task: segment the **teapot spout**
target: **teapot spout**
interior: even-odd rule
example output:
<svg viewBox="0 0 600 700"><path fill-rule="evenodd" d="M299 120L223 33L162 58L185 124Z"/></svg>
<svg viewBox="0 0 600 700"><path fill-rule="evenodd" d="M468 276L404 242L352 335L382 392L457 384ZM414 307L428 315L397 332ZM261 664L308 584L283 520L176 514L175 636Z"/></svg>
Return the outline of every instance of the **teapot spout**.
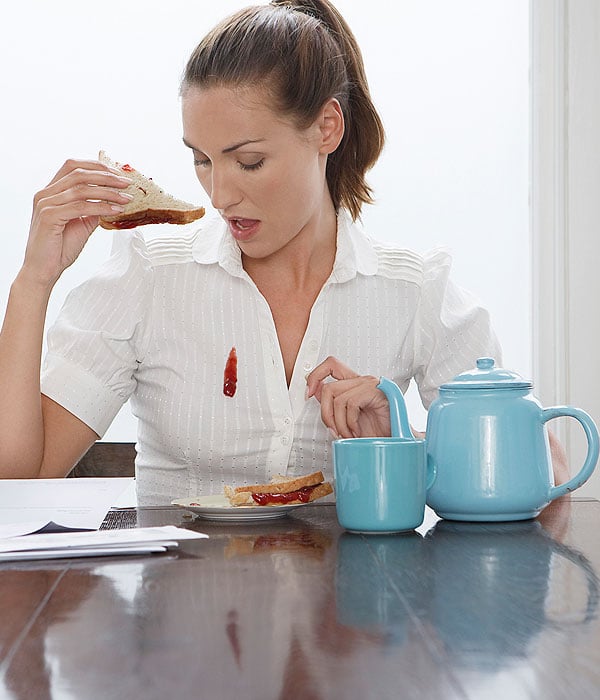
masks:
<svg viewBox="0 0 600 700"><path fill-rule="evenodd" d="M401 390L396 383L382 376L377 386L386 396L389 402L390 410L391 436L415 440L410 427L407 413L406 406Z"/></svg>

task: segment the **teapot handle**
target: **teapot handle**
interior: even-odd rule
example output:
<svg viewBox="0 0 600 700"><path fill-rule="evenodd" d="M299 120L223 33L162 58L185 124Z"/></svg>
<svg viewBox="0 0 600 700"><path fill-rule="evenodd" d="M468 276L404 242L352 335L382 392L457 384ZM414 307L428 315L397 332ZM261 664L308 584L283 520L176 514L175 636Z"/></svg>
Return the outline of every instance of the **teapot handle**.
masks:
<svg viewBox="0 0 600 700"><path fill-rule="evenodd" d="M600 443L598 430L591 416L581 409L567 406L557 406L542 410L542 424L556 417L566 416L572 417L579 421L585 432L588 443L588 449L585 461L579 472L567 482L551 488L549 498L553 500L575 490L584 484L592 474L597 463L600 451Z"/></svg>
<svg viewBox="0 0 600 700"><path fill-rule="evenodd" d="M391 436L413 440L415 439L410 427L405 402L401 391L396 383L384 377L380 377L380 380L377 386L386 396L388 400L390 408L390 416Z"/></svg>

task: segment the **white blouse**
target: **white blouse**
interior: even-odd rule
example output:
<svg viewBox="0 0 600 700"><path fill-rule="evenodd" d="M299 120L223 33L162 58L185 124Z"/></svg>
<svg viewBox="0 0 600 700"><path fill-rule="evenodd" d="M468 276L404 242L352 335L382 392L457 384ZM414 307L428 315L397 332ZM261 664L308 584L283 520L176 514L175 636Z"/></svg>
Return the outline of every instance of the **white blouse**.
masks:
<svg viewBox="0 0 600 700"><path fill-rule="evenodd" d="M439 385L475 364L476 357L492 356L500 360L500 351L487 314L472 297L449 281L450 257L440 250L424 256L373 242L344 212L338 218L337 252L333 270L315 302L288 389L274 322L269 306L243 268L239 248L220 220L151 238L138 231L116 233L113 253L97 275L71 292L50 332L42 376L42 391L102 436L124 402L129 399L138 423L136 472L139 503L145 505L170 503L171 499L223 492L223 485L265 482L277 474L297 475L321 469L331 479L331 435L322 423L317 399L305 400L305 374L331 354L359 373L393 378L404 392L414 377L426 408L436 396ZM224 369L232 346L238 354L237 387L233 398L223 393Z"/></svg>

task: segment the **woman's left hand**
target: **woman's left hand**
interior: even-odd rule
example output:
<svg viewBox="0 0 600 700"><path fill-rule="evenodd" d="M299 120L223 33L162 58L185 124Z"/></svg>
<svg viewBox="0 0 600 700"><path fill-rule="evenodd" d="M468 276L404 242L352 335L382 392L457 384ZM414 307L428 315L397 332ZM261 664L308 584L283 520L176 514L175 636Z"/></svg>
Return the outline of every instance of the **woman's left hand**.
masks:
<svg viewBox="0 0 600 700"><path fill-rule="evenodd" d="M377 389L379 378L367 375L361 376L334 357L329 357L310 372L307 378L307 399L313 396L320 402L322 420L336 438L369 437L383 437L390 436L390 426L389 405L387 399L381 390Z"/></svg>

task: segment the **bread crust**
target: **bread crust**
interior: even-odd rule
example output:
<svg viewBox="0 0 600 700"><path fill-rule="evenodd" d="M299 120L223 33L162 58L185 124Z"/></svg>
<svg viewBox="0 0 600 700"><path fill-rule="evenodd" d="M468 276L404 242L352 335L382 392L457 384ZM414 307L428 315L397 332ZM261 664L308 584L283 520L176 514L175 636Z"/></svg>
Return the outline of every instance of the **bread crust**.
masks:
<svg viewBox="0 0 600 700"><path fill-rule="evenodd" d="M313 473L299 477L291 478L280 477L267 484L259 484L236 487L233 492L237 494L242 493L288 493L304 487L319 484L324 481L324 476L321 470Z"/></svg>
<svg viewBox="0 0 600 700"><path fill-rule="evenodd" d="M188 210L164 209L149 209L142 212L136 212L129 214L124 214L118 217L101 217L99 223L101 227L108 230L121 230L149 224L166 223L182 225L190 223L204 216L206 210L202 207Z"/></svg>

